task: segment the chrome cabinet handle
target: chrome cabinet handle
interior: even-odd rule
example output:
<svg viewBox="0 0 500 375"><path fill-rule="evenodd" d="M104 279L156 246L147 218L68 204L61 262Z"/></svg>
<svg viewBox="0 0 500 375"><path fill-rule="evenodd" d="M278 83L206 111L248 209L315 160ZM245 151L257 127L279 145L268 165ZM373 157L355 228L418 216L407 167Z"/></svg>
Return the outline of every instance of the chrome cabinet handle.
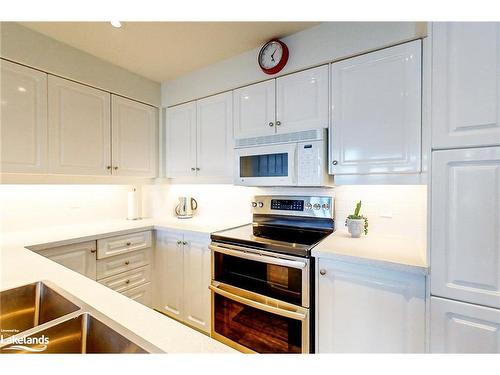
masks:
<svg viewBox="0 0 500 375"><path fill-rule="evenodd" d="M337 160L333 160L332 163L332 165L337 165L338 163L338 161Z"/></svg>
<svg viewBox="0 0 500 375"><path fill-rule="evenodd" d="M197 168L191 167L191 171L195 171L196 169Z"/></svg>
<svg viewBox="0 0 500 375"><path fill-rule="evenodd" d="M177 245L181 245L182 243L181 239L180 241L179 239L177 242Z"/></svg>
<svg viewBox="0 0 500 375"><path fill-rule="evenodd" d="M128 260L124 262L126 264L124 265L129 265L130 263Z"/></svg>
<svg viewBox="0 0 500 375"><path fill-rule="evenodd" d="M197 167L196 170L197 171L199 171L201 169Z"/></svg>
<svg viewBox="0 0 500 375"><path fill-rule="evenodd" d="M120 167L116 166L115 165L114 170L118 170L118 168Z"/></svg>
<svg viewBox="0 0 500 375"><path fill-rule="evenodd" d="M325 269L322 269L319 271L321 275L326 275L326 273L327 273Z"/></svg>
<svg viewBox="0 0 500 375"><path fill-rule="evenodd" d="M183 245L187 245L189 243L186 241L182 241L182 242Z"/></svg>
<svg viewBox="0 0 500 375"><path fill-rule="evenodd" d="M273 122L269 122L269 124L268 124L271 128L272 126L273 128L274 124Z"/></svg>
<svg viewBox="0 0 500 375"><path fill-rule="evenodd" d="M106 168L106 169L111 170L112 168L111 164L110 166L109 164Z"/></svg>
<svg viewBox="0 0 500 375"><path fill-rule="evenodd" d="M280 121L276 121L276 126L280 126L281 124L281 122Z"/></svg>

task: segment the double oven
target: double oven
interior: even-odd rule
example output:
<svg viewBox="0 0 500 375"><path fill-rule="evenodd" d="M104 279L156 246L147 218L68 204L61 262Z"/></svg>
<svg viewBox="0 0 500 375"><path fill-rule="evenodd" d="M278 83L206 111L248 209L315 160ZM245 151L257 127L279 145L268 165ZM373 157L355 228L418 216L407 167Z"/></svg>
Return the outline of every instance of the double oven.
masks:
<svg viewBox="0 0 500 375"><path fill-rule="evenodd" d="M314 264L309 252L316 244L333 231L333 203L331 197L307 197L257 196L252 203L254 223L213 233L210 247L212 254L212 279L210 287L212 294L212 337L244 352L271 353L313 353L314 313Z"/></svg>

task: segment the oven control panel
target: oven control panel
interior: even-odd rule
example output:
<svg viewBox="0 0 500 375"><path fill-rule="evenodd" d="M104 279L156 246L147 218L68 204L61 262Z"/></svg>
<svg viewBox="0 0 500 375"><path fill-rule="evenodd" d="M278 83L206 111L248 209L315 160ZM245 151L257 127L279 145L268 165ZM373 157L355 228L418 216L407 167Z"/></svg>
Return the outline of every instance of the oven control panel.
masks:
<svg viewBox="0 0 500 375"><path fill-rule="evenodd" d="M255 214L274 214L292 216L317 217L326 218L333 218L333 198L326 196L255 196L252 202L252 212Z"/></svg>

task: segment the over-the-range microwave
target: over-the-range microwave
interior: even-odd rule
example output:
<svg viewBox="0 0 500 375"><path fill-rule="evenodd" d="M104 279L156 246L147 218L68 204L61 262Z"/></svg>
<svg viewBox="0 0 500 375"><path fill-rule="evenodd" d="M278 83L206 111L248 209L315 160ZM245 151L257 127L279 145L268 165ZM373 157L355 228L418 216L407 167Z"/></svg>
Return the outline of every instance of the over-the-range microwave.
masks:
<svg viewBox="0 0 500 375"><path fill-rule="evenodd" d="M249 138L235 139L235 184L246 186L295 186L314 187L329 186L333 185L333 178L328 175L327 156L327 129L314 129L302 131Z"/></svg>

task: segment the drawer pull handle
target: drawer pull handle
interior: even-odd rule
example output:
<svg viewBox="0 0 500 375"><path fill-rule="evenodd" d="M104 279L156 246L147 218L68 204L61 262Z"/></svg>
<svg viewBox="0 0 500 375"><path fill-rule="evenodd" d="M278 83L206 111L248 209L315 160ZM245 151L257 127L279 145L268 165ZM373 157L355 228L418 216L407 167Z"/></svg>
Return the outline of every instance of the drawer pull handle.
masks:
<svg viewBox="0 0 500 375"><path fill-rule="evenodd" d="M91 253L96 253L96 250L92 249L94 250L91 250Z"/></svg>
<svg viewBox="0 0 500 375"><path fill-rule="evenodd" d="M321 269L320 272L321 275L325 275L327 273L325 269Z"/></svg>
<svg viewBox="0 0 500 375"><path fill-rule="evenodd" d="M131 281L127 279L125 282L127 284L131 283L129 282Z"/></svg>
<svg viewBox="0 0 500 375"><path fill-rule="evenodd" d="M131 242L127 242L126 245L129 246L131 245Z"/></svg>
<svg viewBox="0 0 500 375"><path fill-rule="evenodd" d="M131 263L128 261L129 260L125 261L125 265L129 265Z"/></svg>

